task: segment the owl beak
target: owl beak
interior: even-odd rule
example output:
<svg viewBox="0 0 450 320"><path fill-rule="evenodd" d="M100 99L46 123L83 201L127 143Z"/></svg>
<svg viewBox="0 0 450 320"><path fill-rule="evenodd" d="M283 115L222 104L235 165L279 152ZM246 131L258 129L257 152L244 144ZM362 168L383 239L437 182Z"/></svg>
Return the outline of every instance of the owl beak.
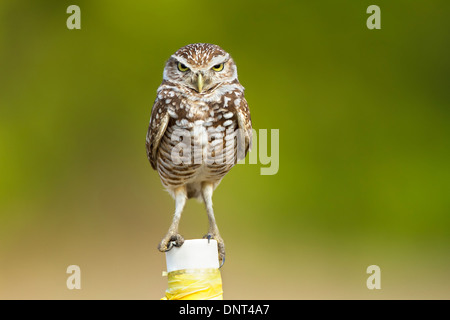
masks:
<svg viewBox="0 0 450 320"><path fill-rule="evenodd" d="M204 80L202 75L200 72L198 75L197 84L198 92L201 93L203 89L204 84Z"/></svg>

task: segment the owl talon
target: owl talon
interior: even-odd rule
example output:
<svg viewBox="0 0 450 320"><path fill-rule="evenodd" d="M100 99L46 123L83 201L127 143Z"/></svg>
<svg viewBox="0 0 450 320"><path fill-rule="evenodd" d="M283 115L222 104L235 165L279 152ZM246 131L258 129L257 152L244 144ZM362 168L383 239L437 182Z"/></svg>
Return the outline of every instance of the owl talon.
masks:
<svg viewBox="0 0 450 320"><path fill-rule="evenodd" d="M178 247L182 246L183 242L184 244L184 239L181 235L177 234L172 235L168 236L167 236L162 240L158 246L158 250L161 252L166 252L172 249L173 246Z"/></svg>
<svg viewBox="0 0 450 320"><path fill-rule="evenodd" d="M219 262L220 264L219 268L220 268L224 265L225 261L225 247L223 239L220 236L212 234L213 233L209 233L204 236L203 235L203 239L208 239L208 243L209 243L211 239L215 239L217 241L218 247Z"/></svg>
<svg viewBox="0 0 450 320"><path fill-rule="evenodd" d="M224 266L225 260L225 255L224 253L222 257L219 257L220 264L219 268L222 268L223 264Z"/></svg>
<svg viewBox="0 0 450 320"><path fill-rule="evenodd" d="M206 234L203 238L208 240L208 245L210 242L210 240L214 237L212 235L208 233L209 234Z"/></svg>
<svg viewBox="0 0 450 320"><path fill-rule="evenodd" d="M219 249L219 264L220 262L219 268L220 268L224 265L225 261L225 252L224 247L220 248Z"/></svg>
<svg viewBox="0 0 450 320"><path fill-rule="evenodd" d="M208 233L202 237L204 238L202 239L206 239L208 240L208 244L209 243L211 239L215 239L213 234L209 233Z"/></svg>

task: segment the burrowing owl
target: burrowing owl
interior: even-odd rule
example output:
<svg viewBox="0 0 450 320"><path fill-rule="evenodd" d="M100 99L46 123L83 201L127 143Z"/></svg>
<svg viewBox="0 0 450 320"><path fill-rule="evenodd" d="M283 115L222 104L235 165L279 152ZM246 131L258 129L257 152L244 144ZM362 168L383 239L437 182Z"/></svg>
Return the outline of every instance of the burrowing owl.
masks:
<svg viewBox="0 0 450 320"><path fill-rule="evenodd" d="M187 198L197 198L205 203L210 227L205 237L216 239L218 243L219 257L223 264L225 254L224 243L219 233L213 212L212 195L214 190L236 162L244 158L251 146L252 138L252 130L250 112L244 96L244 87L238 82L237 68L231 56L217 45L200 43L184 46L174 53L166 63L163 74L163 80L157 91L157 97L154 103L146 139L147 156L152 166L159 174L162 184L175 200L175 211L172 223L166 235L157 247L162 252L170 250L174 246L181 246L185 239L177 232L181 214Z"/></svg>

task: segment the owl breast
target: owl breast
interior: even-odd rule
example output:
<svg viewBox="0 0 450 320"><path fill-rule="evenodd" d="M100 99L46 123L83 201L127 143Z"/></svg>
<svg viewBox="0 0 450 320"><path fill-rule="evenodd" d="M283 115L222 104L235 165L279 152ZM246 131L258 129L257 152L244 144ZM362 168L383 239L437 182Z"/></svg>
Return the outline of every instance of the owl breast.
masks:
<svg viewBox="0 0 450 320"><path fill-rule="evenodd" d="M167 111L170 117L168 125L160 144L157 166L158 173L164 186L171 189L187 184L188 197L198 197L201 189L201 182L206 181L213 182L215 188L236 162L237 146L236 139L238 122L230 102L231 98L225 94L217 99L209 101L197 101L181 98L173 104L169 102Z"/></svg>

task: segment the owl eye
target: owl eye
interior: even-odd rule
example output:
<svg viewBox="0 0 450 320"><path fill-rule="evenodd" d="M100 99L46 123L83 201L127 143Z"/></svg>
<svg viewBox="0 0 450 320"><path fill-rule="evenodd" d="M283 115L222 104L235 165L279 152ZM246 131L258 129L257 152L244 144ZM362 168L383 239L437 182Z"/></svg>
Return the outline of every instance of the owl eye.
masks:
<svg viewBox="0 0 450 320"><path fill-rule="evenodd" d="M189 68L185 65L179 62L178 65L178 70L182 72L185 72L189 70Z"/></svg>
<svg viewBox="0 0 450 320"><path fill-rule="evenodd" d="M222 63L220 64L214 65L212 68L213 70L218 72L223 70L224 66L224 64Z"/></svg>

